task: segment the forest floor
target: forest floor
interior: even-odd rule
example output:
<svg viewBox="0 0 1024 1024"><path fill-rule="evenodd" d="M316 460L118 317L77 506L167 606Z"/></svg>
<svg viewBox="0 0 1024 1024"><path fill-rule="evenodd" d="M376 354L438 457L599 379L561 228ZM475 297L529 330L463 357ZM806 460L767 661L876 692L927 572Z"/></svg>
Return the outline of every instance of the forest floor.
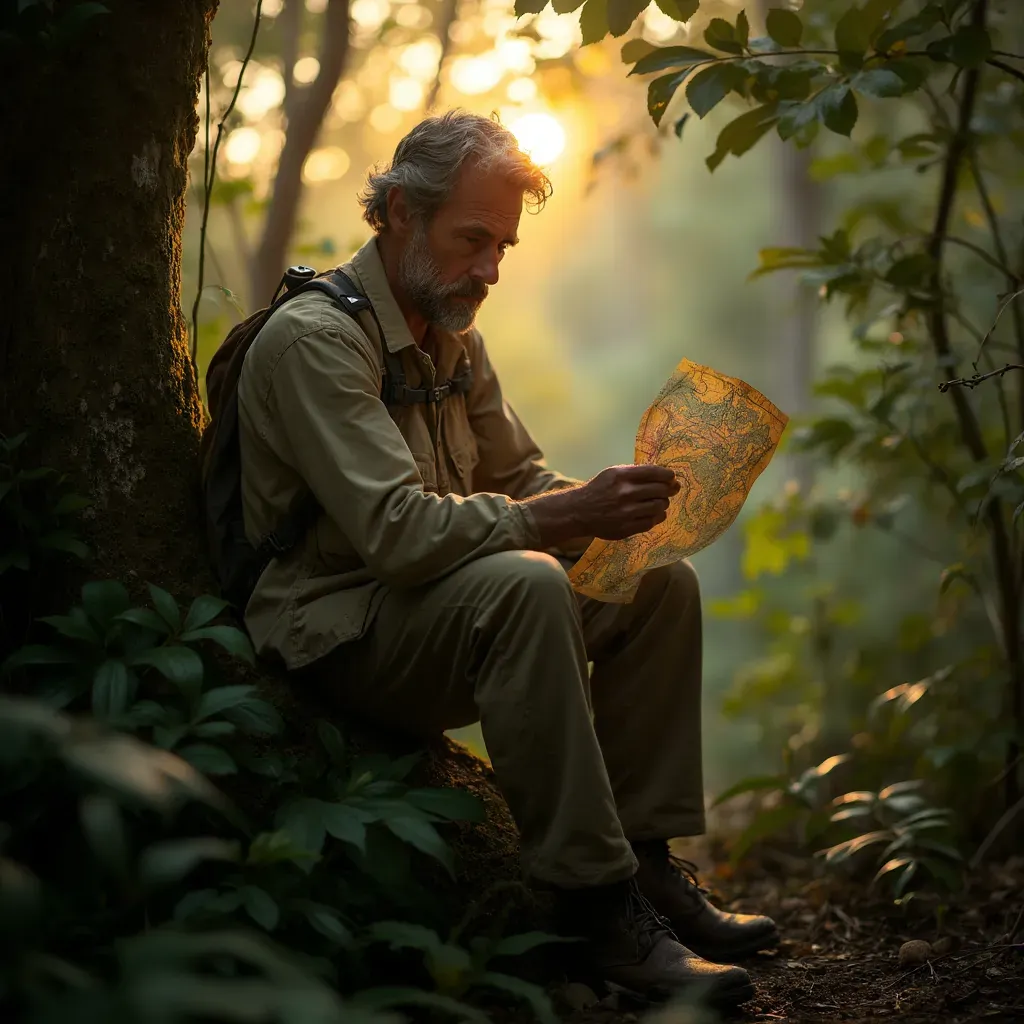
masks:
<svg viewBox="0 0 1024 1024"><path fill-rule="evenodd" d="M1024 1021L1024 856L975 872L966 891L945 901L945 909L936 901L915 898L905 908L867 889L867 884L825 877L806 859L768 852L756 866L734 874L724 864L715 869L706 851L678 850L702 866L701 882L708 884L718 905L734 911L766 913L775 918L784 937L780 949L747 964L757 987L756 998L736 1011L730 1020L755 1022L782 1021L798 1024L874 1021L880 1017L902 1024L925 1022ZM568 1024L631 1024L648 1016L644 1010L623 1005L615 995L583 1008L578 987L551 992ZM901 944L917 939L934 945L930 959L916 966L899 966ZM657 1024L701 1024L716 1019L687 1008L658 1014Z"/></svg>

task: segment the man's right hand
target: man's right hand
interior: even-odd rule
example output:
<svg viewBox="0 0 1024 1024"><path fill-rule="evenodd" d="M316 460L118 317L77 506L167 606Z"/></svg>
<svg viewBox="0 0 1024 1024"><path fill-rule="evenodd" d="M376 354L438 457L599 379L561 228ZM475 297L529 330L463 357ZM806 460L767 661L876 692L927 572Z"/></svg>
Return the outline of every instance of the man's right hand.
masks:
<svg viewBox="0 0 1024 1024"><path fill-rule="evenodd" d="M671 469L652 465L630 465L612 467L601 472L587 483L575 488L543 494L528 501L541 537L542 547L557 546L565 541L582 536L592 536L609 540L617 540L645 532L665 520L670 497L678 493L680 486Z"/></svg>

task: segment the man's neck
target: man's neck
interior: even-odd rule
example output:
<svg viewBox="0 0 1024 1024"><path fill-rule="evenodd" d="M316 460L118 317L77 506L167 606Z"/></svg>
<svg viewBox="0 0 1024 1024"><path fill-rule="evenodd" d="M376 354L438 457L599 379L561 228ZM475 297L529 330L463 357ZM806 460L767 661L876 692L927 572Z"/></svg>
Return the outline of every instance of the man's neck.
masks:
<svg viewBox="0 0 1024 1024"><path fill-rule="evenodd" d="M376 237L376 244L390 288L413 338L417 345L422 348L428 336L428 323L411 301L400 284L399 255L390 237L386 233Z"/></svg>

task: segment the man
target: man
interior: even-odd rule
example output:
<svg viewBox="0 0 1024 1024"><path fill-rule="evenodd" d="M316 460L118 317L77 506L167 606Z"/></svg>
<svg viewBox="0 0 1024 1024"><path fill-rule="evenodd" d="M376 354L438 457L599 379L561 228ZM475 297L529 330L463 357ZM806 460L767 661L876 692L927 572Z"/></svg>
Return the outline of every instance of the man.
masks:
<svg viewBox="0 0 1024 1024"><path fill-rule="evenodd" d="M425 120L400 142L390 167L371 175L361 202L375 235L343 269L374 308L355 321L320 293L301 294L274 313L247 354L238 388L246 534L255 543L310 489L324 511L303 544L266 568L246 609L246 623L259 651L316 674L348 708L395 728L428 734L480 721L494 771L520 831L526 876L556 890L565 928L588 939L590 963L603 979L651 995L700 985L719 1003L742 1002L754 993L745 970L718 964L775 944L775 927L768 918L721 914L670 857L666 840L703 831L700 737L701 615L697 579L687 562L648 573L631 605L615 605L577 598L554 551L579 551L591 536L618 540L659 524L678 485L670 471L656 466L613 466L584 484L553 472L505 400L473 320L508 248L515 245L525 196L539 207L550 194L549 182L497 122L458 111ZM387 406L380 397L389 352L421 401Z"/></svg>

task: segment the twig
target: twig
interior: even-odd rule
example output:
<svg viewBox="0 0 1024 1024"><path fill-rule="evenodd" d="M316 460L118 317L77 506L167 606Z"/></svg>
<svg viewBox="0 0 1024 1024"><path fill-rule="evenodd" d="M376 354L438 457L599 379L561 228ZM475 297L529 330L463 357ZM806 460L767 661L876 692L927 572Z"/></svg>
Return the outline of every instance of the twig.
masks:
<svg viewBox="0 0 1024 1024"><path fill-rule="evenodd" d="M972 871L977 869L992 846L1013 820L1024 808L1024 796L1006 810L978 848L970 863L970 867Z"/></svg>
<svg viewBox="0 0 1024 1024"><path fill-rule="evenodd" d="M219 122L212 152L209 148L210 113L209 106L209 52L207 52L206 149L203 213L200 232L200 245L197 289L192 311L192 322L193 328L190 351L193 368L197 373L196 358L198 339L198 323L199 307L203 291L203 280L205 265L205 251L208 220L211 206L211 196L215 180L217 155L227 119L233 111L239 95L245 71L253 54L261 21L262 0L256 0L255 16L249 46L240 68L233 95Z"/></svg>
<svg viewBox="0 0 1024 1024"><path fill-rule="evenodd" d="M1024 364L1007 364L1003 367L984 374L976 374L969 378L959 378L940 383L938 387L941 392L945 392L956 386L961 386L973 389L977 385L990 378L1000 376L1012 370L1024 370Z"/></svg>
<svg viewBox="0 0 1024 1024"><path fill-rule="evenodd" d="M1021 71L1002 61L993 58L989 58L986 63L1001 70L1024 83L1024 72Z"/></svg>
<svg viewBox="0 0 1024 1024"><path fill-rule="evenodd" d="M440 16L437 35L441 46L441 50L438 59L437 71L426 96L424 106L426 113L431 113L436 104L440 89L442 73L450 51L451 45L450 32L458 17L458 0L445 0Z"/></svg>

